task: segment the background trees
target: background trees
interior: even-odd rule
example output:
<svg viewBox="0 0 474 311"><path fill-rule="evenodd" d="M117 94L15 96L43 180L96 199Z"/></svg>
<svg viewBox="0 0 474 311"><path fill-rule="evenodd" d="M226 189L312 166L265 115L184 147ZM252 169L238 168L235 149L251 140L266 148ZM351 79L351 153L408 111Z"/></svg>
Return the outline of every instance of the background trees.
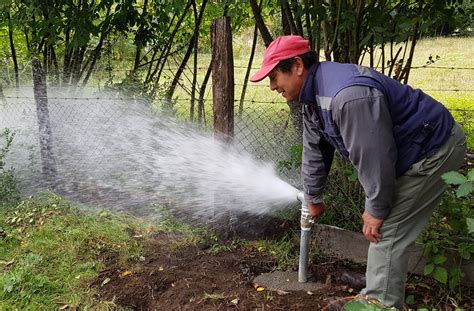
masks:
<svg viewBox="0 0 474 311"><path fill-rule="evenodd" d="M2 67L14 73L3 78L2 84L14 83L19 86L19 72L30 65L31 59L38 58L51 84L72 86L88 84L101 57L112 58L120 52L116 44L120 42L126 42L126 66L129 71L128 78L143 85L150 94L156 95L162 86L163 68L172 63L176 68L171 83L167 85L165 94L171 98L184 70L191 58L195 68L200 56L197 52L208 49L210 37L210 22L217 16L230 15L235 34L254 25L258 28L263 41L267 46L274 36L285 34L300 34L309 39L313 47L327 60L358 63L368 59L370 65L405 82L409 79L409 70L417 39L423 35L445 34L472 26L473 5L469 1L451 0L436 1L432 0L383 0L379 1L359 0L261 0L240 1L236 0L217 1L199 0L76 0L72 1L56 0L3 0L0 7L2 19L1 31L7 39L2 44L4 61ZM193 93L199 93L198 87L194 81ZM384 51L375 56L376 49Z"/></svg>

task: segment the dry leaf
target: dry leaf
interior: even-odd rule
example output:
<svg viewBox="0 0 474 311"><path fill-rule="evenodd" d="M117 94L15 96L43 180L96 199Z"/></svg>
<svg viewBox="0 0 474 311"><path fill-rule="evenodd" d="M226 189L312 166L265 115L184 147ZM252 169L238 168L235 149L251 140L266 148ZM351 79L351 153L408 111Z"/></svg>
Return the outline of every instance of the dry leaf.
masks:
<svg viewBox="0 0 474 311"><path fill-rule="evenodd" d="M68 308L69 306L70 305L66 304L64 305L60 307L59 306L59 310L64 310Z"/></svg>
<svg viewBox="0 0 474 311"><path fill-rule="evenodd" d="M256 288L257 292L261 292L265 290L265 288L260 286L259 286Z"/></svg>
<svg viewBox="0 0 474 311"><path fill-rule="evenodd" d="M291 293L288 292L283 290L277 290L277 294L283 296L283 295L287 295Z"/></svg>
<svg viewBox="0 0 474 311"><path fill-rule="evenodd" d="M310 291L307 291L307 294L310 295L314 295L314 293Z"/></svg>
<svg viewBox="0 0 474 311"><path fill-rule="evenodd" d="M126 271L122 273L121 274L122 277L128 276L128 275L132 274L132 272L127 270L128 271Z"/></svg>
<svg viewBox="0 0 474 311"><path fill-rule="evenodd" d="M158 270L159 271L164 271L164 269L161 265Z"/></svg>
<svg viewBox="0 0 474 311"><path fill-rule="evenodd" d="M230 302L235 305L237 305L239 303L239 299L237 298L234 299Z"/></svg>
<svg viewBox="0 0 474 311"><path fill-rule="evenodd" d="M111 281L111 279L109 278L105 278L101 284L101 287L105 285Z"/></svg>

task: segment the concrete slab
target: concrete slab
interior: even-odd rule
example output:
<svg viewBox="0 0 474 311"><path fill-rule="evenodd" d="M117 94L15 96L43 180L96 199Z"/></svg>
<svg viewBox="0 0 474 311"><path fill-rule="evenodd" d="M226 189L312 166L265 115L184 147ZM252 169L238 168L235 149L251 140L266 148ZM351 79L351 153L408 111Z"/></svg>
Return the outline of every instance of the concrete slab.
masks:
<svg viewBox="0 0 474 311"><path fill-rule="evenodd" d="M323 283L317 282L312 281L311 277L308 278L308 282L304 283L298 282L298 276L297 272L285 271L276 271L274 272L261 274L253 280L254 283L267 289L275 290L290 291L314 291L323 287L324 285Z"/></svg>
<svg viewBox="0 0 474 311"><path fill-rule="evenodd" d="M315 224L312 231L312 239L314 239L314 244L318 251L328 256L344 259L363 264L367 264L367 254L369 243L365 238L363 234L358 232L353 232L333 226L319 224ZM454 251L447 251L448 260L446 264L447 268L456 267L460 267L465 276L462 281L466 286L474 286L474 260L464 261L462 265L458 265L460 261L458 253ZM423 254L423 245L416 243L412 249L409 260L409 271L419 275L423 275L423 269L428 260Z"/></svg>

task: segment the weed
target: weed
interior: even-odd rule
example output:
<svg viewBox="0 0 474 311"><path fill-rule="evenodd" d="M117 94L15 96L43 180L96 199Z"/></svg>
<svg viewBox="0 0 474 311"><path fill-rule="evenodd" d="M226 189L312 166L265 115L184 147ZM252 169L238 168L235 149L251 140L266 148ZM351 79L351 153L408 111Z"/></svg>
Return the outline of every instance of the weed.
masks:
<svg viewBox="0 0 474 311"><path fill-rule="evenodd" d="M439 282L447 286L449 295L453 294L457 298L461 300L460 285L465 273L460 268L463 261L470 260L474 252L474 215L472 209L472 197L474 178L474 169L470 169L464 176L461 172L449 172L441 176L450 187L443 197L440 207L420 237L420 241L424 243L424 251L430 258L424 268L424 274L430 276ZM451 263L452 268L447 269L447 262ZM457 256L453 256L453 251L457 253ZM454 266L452 261L456 261Z"/></svg>

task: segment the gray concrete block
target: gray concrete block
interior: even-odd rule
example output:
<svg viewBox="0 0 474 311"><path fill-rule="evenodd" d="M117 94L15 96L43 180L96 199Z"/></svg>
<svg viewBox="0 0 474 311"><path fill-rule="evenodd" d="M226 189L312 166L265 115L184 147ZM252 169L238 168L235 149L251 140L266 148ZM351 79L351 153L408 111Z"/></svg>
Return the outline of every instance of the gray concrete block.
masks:
<svg viewBox="0 0 474 311"><path fill-rule="evenodd" d="M367 254L369 243L361 233L345 230L335 226L316 224L313 228L313 233L312 238L314 241L313 245L316 245L318 251L325 255L341 259L349 260L356 263L367 264ZM428 260L423 254L423 245L417 243L411 252L409 262L409 271L419 275L423 275L423 269ZM469 286L474 286L474 263L472 260L463 264L461 268L465 275L462 283ZM451 267L457 266L460 260L459 257L455 251L448 251L447 257L448 257L447 265L448 269Z"/></svg>

